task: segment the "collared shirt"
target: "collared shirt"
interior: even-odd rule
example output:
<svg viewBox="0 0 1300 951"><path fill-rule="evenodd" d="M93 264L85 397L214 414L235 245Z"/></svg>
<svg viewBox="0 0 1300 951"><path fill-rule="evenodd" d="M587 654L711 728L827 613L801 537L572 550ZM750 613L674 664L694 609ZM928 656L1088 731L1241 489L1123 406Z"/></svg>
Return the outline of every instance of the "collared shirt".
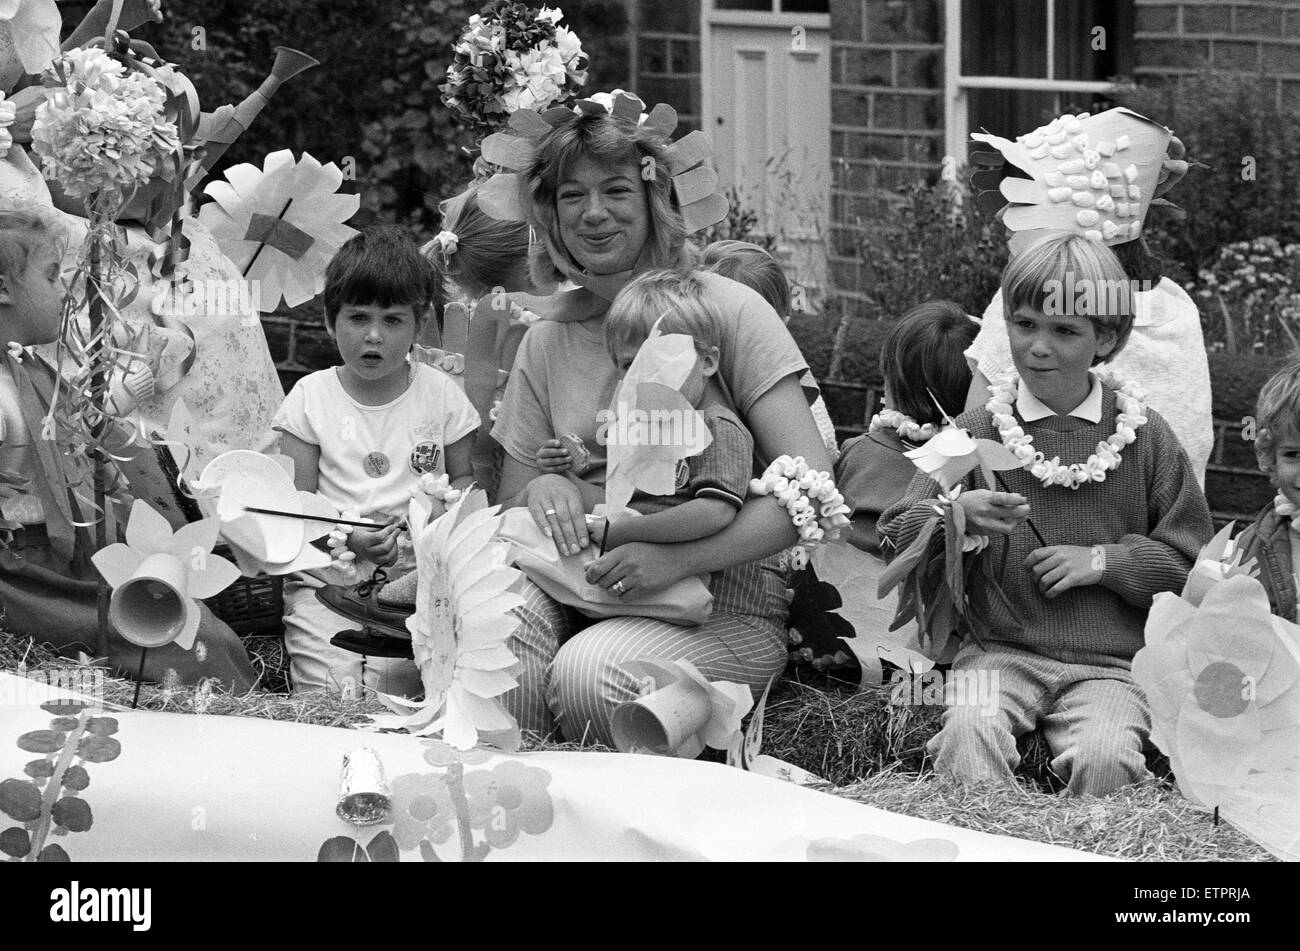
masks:
<svg viewBox="0 0 1300 951"><path fill-rule="evenodd" d="M1022 379L1018 383L1018 393L1016 403L1016 408L1024 422L1031 422L1058 415L1035 396ZM1096 374L1090 374L1092 385L1089 394L1082 402L1066 415L1079 418L1093 424L1100 423L1102 410L1102 388Z"/></svg>

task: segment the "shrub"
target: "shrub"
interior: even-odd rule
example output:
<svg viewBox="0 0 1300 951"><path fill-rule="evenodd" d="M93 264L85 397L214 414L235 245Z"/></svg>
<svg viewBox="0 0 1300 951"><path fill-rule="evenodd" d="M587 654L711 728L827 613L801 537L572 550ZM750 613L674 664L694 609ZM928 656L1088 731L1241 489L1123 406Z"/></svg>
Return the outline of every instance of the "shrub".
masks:
<svg viewBox="0 0 1300 951"><path fill-rule="evenodd" d="M1225 350L1229 353L1258 351L1271 354L1300 349L1300 242L1283 246L1276 238L1265 237L1249 241L1238 242L1222 247L1212 266L1201 271L1196 282L1188 287L1199 299L1208 348Z"/></svg>

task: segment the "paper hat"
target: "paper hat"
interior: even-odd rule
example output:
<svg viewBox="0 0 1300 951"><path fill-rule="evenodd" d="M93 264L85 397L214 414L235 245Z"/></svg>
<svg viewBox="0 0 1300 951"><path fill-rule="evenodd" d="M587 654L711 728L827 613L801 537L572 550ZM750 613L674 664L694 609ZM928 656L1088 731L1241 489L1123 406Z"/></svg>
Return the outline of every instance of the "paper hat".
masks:
<svg viewBox="0 0 1300 951"><path fill-rule="evenodd" d="M612 718L612 729L615 746L622 752L640 753L694 758L707 746L717 749L728 749L739 732L742 719L754 703L748 686L724 681L710 683L699 670L686 661L671 662L650 658L643 658L622 663L620 668L643 684L642 696L635 700L621 703L615 707Z"/></svg>
<svg viewBox="0 0 1300 951"><path fill-rule="evenodd" d="M1175 207L1154 196L1173 133L1169 129L1125 108L1116 108L1097 114L1064 115L1013 141L986 133L972 133L972 139L992 146L998 151L973 153L971 162L980 168L971 178L979 193L977 201L982 210L999 213L1005 226L1014 233L1010 245L1014 254L1048 233L1074 233L1110 246L1137 239L1152 206ZM1026 173L1030 178L1004 177L1005 162Z"/></svg>
<svg viewBox="0 0 1300 951"><path fill-rule="evenodd" d="M194 489L205 512L219 520L221 535L229 544L240 568L245 574L283 575L291 572L328 567L332 561L329 554L312 546L311 542L328 534L334 528L329 522L296 518L302 515L331 519L340 517L336 509L316 493L297 491L288 468L292 462L285 457L272 457L248 450L233 450L220 455L205 467ZM247 512L249 506L287 513L287 517Z"/></svg>
<svg viewBox="0 0 1300 951"><path fill-rule="evenodd" d="M687 233L697 232L726 218L730 203L718 191L718 176L712 165L712 144L698 129L668 145L679 118L671 105L661 103L645 114L645 103L634 95L617 89L611 94L601 94L578 101L573 107L556 107L541 113L523 109L512 114L506 130L487 136L481 148L484 160L503 169L480 187L477 201L485 213L502 220L525 222L526 216L519 198L517 173L531 164L545 135L575 114L595 115L610 113L629 135L666 146L672 187Z"/></svg>
<svg viewBox="0 0 1300 951"><path fill-rule="evenodd" d="M128 642L144 647L159 647L174 641L185 649L192 649L200 620L196 599L211 598L238 579L240 572L233 564L211 553L220 529L215 518L188 524L173 533L167 520L140 499L133 504L125 534L126 542L107 546L91 556L93 564L113 590L109 607L109 621Z"/></svg>

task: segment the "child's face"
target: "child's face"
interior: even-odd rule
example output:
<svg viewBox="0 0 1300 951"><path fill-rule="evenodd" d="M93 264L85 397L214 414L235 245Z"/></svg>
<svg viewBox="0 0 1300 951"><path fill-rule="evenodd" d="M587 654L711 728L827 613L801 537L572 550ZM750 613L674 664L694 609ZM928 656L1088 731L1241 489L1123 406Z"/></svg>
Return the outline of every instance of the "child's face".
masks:
<svg viewBox="0 0 1300 951"><path fill-rule="evenodd" d="M680 392L690 405L698 407L703 398L707 379L715 374L717 369L719 352L717 347L712 347L705 353L700 353L697 349L695 363L688 377L680 388ZM629 343L622 345L615 354L615 363L618 369L620 379L624 378L640 347L640 343Z"/></svg>
<svg viewBox="0 0 1300 951"><path fill-rule="evenodd" d="M1087 397L1091 384L1088 372L1098 356L1106 357L1114 349L1115 339L1112 333L1097 334L1097 324L1087 316L1048 315L1030 305L1022 305L1013 312L1008 327L1011 351L1016 371L1032 393L1046 405L1058 413L1068 413Z"/></svg>
<svg viewBox="0 0 1300 951"><path fill-rule="evenodd" d="M335 340L344 363L360 379L375 382L384 381L396 374L407 372L406 357L414 342L418 329L412 306L408 304L395 304L387 307L376 304L345 304L339 309L331 334Z"/></svg>
<svg viewBox="0 0 1300 951"><path fill-rule="evenodd" d="M15 277L0 276L0 309L4 314L4 322L0 329L0 337L27 346L51 343L58 338L65 289L60 277L62 262L59 248L49 245L35 248L29 255L25 269Z"/></svg>
<svg viewBox="0 0 1300 951"><path fill-rule="evenodd" d="M1290 503L1300 506L1300 433L1286 432L1278 439L1275 449L1275 466L1274 481L1280 491Z"/></svg>

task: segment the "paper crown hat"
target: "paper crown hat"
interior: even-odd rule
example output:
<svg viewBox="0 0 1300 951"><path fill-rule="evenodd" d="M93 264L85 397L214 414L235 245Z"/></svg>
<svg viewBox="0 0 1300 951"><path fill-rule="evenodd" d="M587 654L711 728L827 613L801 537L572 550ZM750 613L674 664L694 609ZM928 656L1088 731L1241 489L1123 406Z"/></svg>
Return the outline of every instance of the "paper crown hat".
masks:
<svg viewBox="0 0 1300 951"><path fill-rule="evenodd" d="M679 119L674 107L662 102L646 114L644 101L630 93L619 90L577 101L572 107L555 107L540 113L523 109L512 114L505 130L487 136L482 145L482 159L503 169L480 187L477 201L486 213L502 220L525 221L525 211L519 199L518 173L531 163L544 136L574 115L609 115L632 136L666 146L673 195L688 233L699 231L724 219L730 207L726 198L717 192L719 181L712 164L712 144L698 129L669 144Z"/></svg>
<svg viewBox="0 0 1300 951"><path fill-rule="evenodd" d="M973 153L971 162L978 168L972 176L980 209L999 215L1013 235L1009 243L1014 254L1048 233L1073 233L1112 246L1137 239L1152 206L1178 210L1170 203L1155 196L1173 134L1169 129L1128 109L1116 108L1097 114L1064 115L1012 141L987 133L972 133L972 140L992 146L997 151ZM1027 174L1028 178L1009 177L1007 164Z"/></svg>

